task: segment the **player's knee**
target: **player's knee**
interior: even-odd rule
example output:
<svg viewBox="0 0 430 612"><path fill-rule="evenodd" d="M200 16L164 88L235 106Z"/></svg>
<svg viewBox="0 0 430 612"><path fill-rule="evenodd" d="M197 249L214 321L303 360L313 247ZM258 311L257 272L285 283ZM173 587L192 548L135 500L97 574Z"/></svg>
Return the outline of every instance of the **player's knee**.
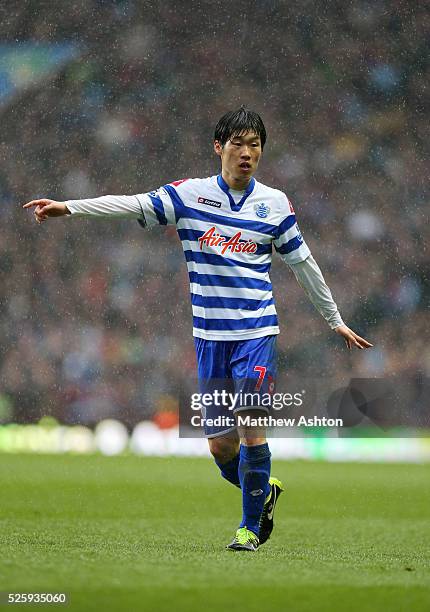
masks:
<svg viewBox="0 0 430 612"><path fill-rule="evenodd" d="M225 463L231 460L238 454L239 450L239 441L235 439L220 437L218 438L208 439L210 451L214 458L221 463Z"/></svg>
<svg viewBox="0 0 430 612"><path fill-rule="evenodd" d="M238 430L241 444L249 447L254 446L258 446L266 443L266 427L265 429L263 418L267 416L265 412L254 409L255 410L244 411L240 414L243 418L248 417L253 420L257 421L257 425L243 425L238 427Z"/></svg>

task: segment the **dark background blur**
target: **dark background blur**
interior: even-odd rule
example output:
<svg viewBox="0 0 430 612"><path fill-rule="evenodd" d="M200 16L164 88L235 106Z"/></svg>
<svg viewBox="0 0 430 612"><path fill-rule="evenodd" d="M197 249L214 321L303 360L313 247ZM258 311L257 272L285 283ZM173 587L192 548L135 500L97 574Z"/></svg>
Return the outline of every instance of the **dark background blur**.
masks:
<svg viewBox="0 0 430 612"><path fill-rule="evenodd" d="M0 419L27 422L49 413L64 422L93 423L106 416L115 416L130 425L165 409L173 409L195 371L187 271L174 228L144 231L133 221L58 219L40 226L20 207L26 200L44 196L61 200L113 193L128 194L148 191L172 180L218 173L218 161L212 151L213 128L220 115L243 104L261 113L269 133L257 179L285 191L295 206L301 229L332 290L345 322L376 345L372 351L349 353L310 304L287 267L275 256L272 276L282 332L279 338L281 384L287 372L339 380L351 376L430 376L427 306L429 295L428 159L425 149L430 139L428 115L430 15L423 2L391 0L353 1L158 2L120 1L51 2L2 0L0 11L0 55L26 46L31 54L47 44L72 45L76 54L37 82L1 98L0 190L1 206L0 259ZM0 90L6 78L0 67Z"/></svg>

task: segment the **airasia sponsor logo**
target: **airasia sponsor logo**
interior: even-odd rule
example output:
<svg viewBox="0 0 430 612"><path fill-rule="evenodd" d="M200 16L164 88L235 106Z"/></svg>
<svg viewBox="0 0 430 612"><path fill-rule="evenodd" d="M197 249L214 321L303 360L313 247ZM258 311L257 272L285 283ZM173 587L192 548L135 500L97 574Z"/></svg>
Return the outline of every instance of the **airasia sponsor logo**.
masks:
<svg viewBox="0 0 430 612"><path fill-rule="evenodd" d="M215 226L213 226L202 235L198 240L200 247L202 251L205 244L209 247L216 247L220 249L222 256L229 248L232 253L255 253L257 249L257 244L250 239L246 240L241 240L242 231L238 231L235 235L228 239L217 231Z"/></svg>

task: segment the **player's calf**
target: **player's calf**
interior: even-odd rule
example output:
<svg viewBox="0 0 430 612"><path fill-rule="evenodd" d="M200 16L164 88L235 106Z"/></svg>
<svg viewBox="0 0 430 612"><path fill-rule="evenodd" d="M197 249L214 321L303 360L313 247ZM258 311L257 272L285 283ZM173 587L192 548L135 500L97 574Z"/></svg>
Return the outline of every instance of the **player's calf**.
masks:
<svg viewBox="0 0 430 612"><path fill-rule="evenodd" d="M236 486L240 488L239 473L239 439L237 433L233 432L233 433L225 436L221 436L214 438L208 439L210 451L214 458L216 464L219 468L223 477Z"/></svg>

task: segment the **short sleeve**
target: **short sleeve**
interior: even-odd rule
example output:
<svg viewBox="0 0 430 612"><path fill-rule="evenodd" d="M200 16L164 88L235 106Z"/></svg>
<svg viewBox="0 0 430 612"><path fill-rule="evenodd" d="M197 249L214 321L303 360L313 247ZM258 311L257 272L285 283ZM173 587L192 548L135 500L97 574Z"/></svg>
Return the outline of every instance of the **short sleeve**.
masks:
<svg viewBox="0 0 430 612"><path fill-rule="evenodd" d="M178 211L176 211L174 203L166 188L167 187L161 187L157 190L142 194L137 194L137 198L139 202L144 220L141 224L150 227L156 225L165 225L176 224L178 217Z"/></svg>
<svg viewBox="0 0 430 612"><path fill-rule="evenodd" d="M310 251L304 240L297 223L294 209L286 196L282 208L286 211L287 215L281 215L281 221L278 227L274 241L275 248L285 262L289 264L294 264L305 260L310 255Z"/></svg>

